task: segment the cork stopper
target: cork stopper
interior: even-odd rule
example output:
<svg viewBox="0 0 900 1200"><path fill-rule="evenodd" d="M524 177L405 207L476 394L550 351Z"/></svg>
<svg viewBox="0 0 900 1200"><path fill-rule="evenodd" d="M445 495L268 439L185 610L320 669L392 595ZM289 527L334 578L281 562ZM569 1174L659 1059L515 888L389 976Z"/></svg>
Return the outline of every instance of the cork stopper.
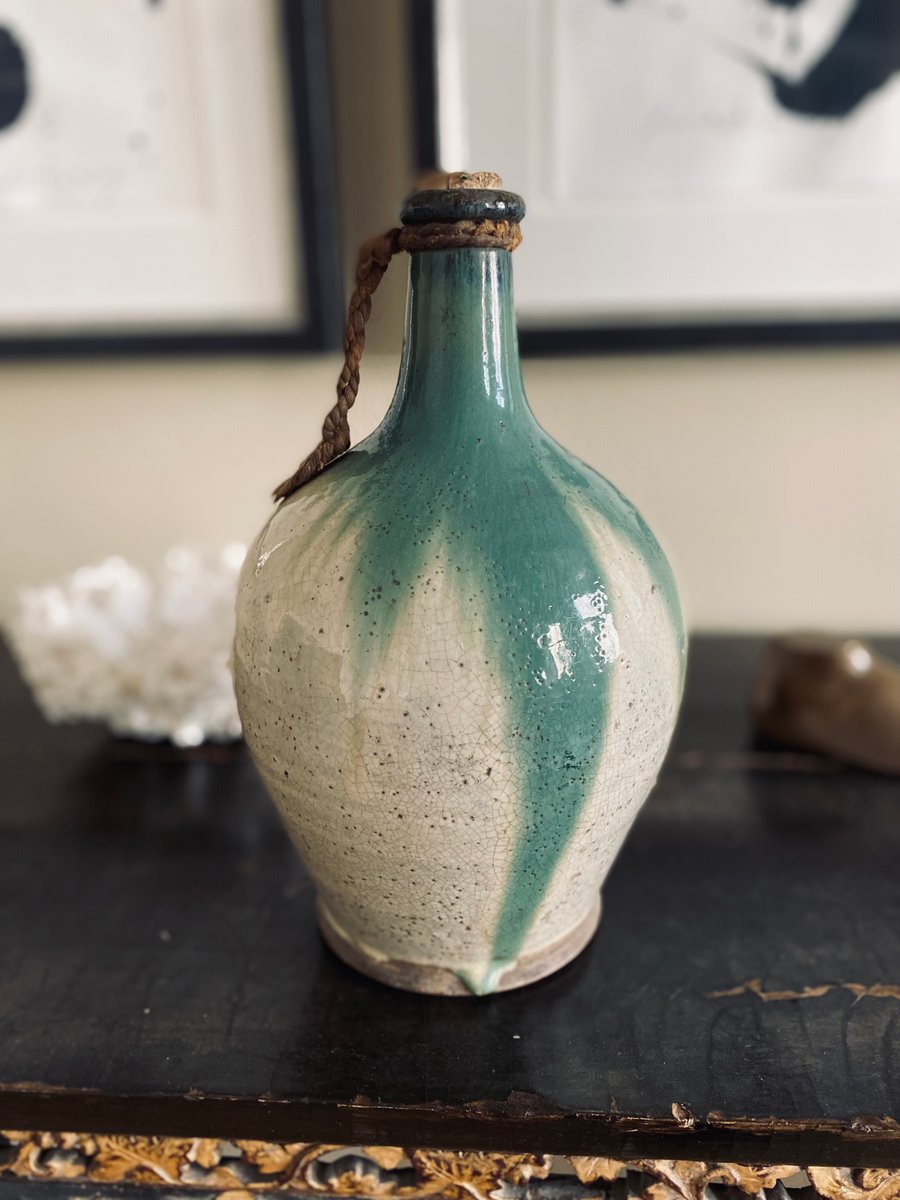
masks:
<svg viewBox="0 0 900 1200"><path fill-rule="evenodd" d="M501 176L493 172L448 172L432 170L419 177L416 188L404 201L400 214L401 221L405 225L451 222L466 220L520 221L525 213L525 203L521 196L503 189Z"/></svg>
<svg viewBox="0 0 900 1200"><path fill-rule="evenodd" d="M435 169L423 173L416 182L415 190L456 190L460 189L479 190L502 190L503 186L502 178L494 172L457 172L449 173Z"/></svg>

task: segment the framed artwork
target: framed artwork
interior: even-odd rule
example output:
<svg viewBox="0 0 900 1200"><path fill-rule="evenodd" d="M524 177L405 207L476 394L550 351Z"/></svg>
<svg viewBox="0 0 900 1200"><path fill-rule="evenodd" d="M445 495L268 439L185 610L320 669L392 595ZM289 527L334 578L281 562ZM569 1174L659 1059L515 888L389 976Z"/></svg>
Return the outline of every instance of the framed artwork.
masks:
<svg viewBox="0 0 900 1200"><path fill-rule="evenodd" d="M420 160L449 169L495 169L528 202L524 246L517 260L516 289L524 349L534 351L883 340L900 335L900 4L892 0L455 0L412 0Z"/></svg>
<svg viewBox="0 0 900 1200"><path fill-rule="evenodd" d="M0 353L303 350L339 344L342 320L322 0L115 0L0 0Z"/></svg>

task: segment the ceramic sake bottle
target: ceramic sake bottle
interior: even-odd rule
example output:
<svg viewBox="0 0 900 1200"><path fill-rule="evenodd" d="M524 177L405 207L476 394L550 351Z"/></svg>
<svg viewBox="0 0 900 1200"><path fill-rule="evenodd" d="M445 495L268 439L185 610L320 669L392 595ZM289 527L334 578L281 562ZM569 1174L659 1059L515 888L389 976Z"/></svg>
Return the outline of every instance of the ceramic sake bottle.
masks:
<svg viewBox="0 0 900 1200"><path fill-rule="evenodd" d="M554 441L532 416L521 382L508 250L465 247L411 253L405 339L397 392L382 426L278 507L247 556L239 587L234 665L237 692L247 743L317 888L319 928L337 954L359 970L403 989L445 994L483 994L527 984L560 968L588 944L600 917L600 886L658 772L672 732L682 690L685 644L676 586L661 548L636 510L609 482ZM403 221L521 216L525 205L512 192L452 189L410 196Z"/></svg>

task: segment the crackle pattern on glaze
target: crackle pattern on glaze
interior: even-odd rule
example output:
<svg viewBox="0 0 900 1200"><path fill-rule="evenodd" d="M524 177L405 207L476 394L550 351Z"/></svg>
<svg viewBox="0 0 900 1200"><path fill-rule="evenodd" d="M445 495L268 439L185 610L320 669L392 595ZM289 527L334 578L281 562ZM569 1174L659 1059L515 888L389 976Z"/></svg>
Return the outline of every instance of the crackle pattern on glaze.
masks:
<svg viewBox="0 0 900 1200"><path fill-rule="evenodd" d="M602 478L563 451L537 425L527 408L516 363L507 253L469 250L418 255L413 263L409 330L397 396L383 427L279 508L249 554L239 590L235 669L244 730L257 762L316 881L331 922L369 958L432 965L454 971L473 992L493 991L516 962L550 949L589 915L609 865L653 781L671 733L682 683L684 649L677 595L664 557L635 510Z"/></svg>

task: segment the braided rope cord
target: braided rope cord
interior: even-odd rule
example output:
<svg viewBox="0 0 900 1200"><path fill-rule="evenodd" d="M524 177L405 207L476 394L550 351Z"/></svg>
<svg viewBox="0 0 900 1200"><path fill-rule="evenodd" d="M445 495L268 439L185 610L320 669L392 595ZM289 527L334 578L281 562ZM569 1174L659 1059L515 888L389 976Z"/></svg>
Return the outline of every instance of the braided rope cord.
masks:
<svg viewBox="0 0 900 1200"><path fill-rule="evenodd" d="M337 400L324 419L321 440L293 474L276 488L273 495L276 502L287 499L351 447L348 413L356 401L360 380L360 363L365 345L366 327L371 313L372 299L393 257L400 252L466 248L478 248L514 250L521 242L520 227L515 221L465 220L451 223L432 223L393 229L364 243L360 250L353 292L349 303L344 340L345 361L337 383Z"/></svg>

